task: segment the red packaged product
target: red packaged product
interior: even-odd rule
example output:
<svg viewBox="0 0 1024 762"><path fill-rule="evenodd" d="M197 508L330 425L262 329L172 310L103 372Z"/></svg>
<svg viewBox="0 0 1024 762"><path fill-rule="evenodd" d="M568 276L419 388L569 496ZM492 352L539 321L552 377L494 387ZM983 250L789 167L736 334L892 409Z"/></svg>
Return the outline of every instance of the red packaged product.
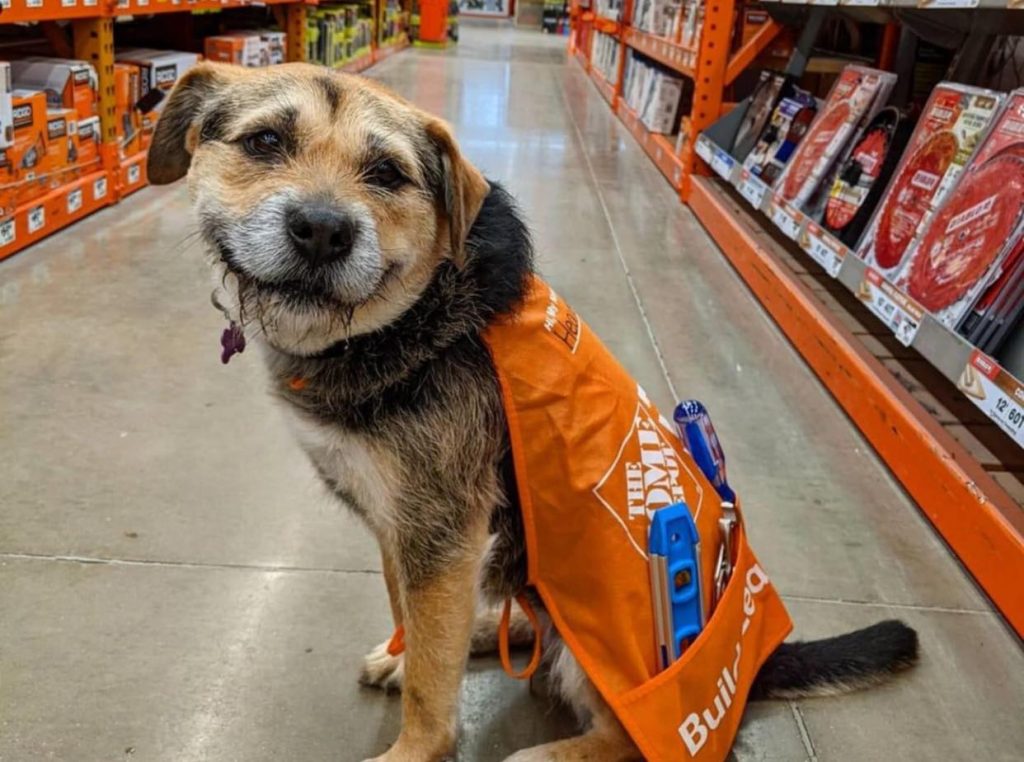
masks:
<svg viewBox="0 0 1024 762"><path fill-rule="evenodd" d="M935 215L911 253L900 286L945 325L954 328L984 289L1000 273L999 266L1019 238L1024 214L1024 91L1015 91L1010 97L1006 107L945 202Z"/></svg>
<svg viewBox="0 0 1024 762"><path fill-rule="evenodd" d="M903 159L879 206L857 254L894 283L904 267L915 238L923 232L930 218L955 186L965 167L994 120L1003 102L1003 95L994 92L952 83L942 83L935 88L922 114Z"/></svg>

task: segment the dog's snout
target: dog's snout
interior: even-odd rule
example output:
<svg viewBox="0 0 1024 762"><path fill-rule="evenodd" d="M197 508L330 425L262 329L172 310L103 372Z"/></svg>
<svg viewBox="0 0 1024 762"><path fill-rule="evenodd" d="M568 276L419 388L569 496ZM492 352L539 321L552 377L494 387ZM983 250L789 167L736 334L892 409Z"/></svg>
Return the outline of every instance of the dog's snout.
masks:
<svg viewBox="0 0 1024 762"><path fill-rule="evenodd" d="M299 254L311 264L317 266L326 265L346 258L351 252L356 236L356 224L350 215L329 206L320 204L297 206L288 211L286 222L288 233Z"/></svg>

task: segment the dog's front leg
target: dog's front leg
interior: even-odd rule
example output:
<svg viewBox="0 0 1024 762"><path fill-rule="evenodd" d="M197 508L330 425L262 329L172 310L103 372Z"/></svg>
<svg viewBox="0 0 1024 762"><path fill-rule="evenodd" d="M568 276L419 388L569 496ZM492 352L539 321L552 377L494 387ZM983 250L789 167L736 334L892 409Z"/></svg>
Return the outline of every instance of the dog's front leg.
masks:
<svg viewBox="0 0 1024 762"><path fill-rule="evenodd" d="M486 529L482 526L456 554L425 578L409 583L411 575L403 571L402 608L405 630L404 677L402 701L402 728L398 739L392 748L373 762L432 762L443 759L455 744L457 705L473 627L478 581L486 543Z"/></svg>

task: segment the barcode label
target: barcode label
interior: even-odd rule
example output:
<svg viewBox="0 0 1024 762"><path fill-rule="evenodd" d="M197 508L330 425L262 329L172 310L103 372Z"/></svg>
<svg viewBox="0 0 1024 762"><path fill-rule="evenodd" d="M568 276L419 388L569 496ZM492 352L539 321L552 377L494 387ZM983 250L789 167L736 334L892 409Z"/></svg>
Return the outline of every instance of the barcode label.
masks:
<svg viewBox="0 0 1024 762"><path fill-rule="evenodd" d="M834 239L817 225L809 223L805 239L801 241L802 248L833 277L837 277L848 250L844 245Z"/></svg>
<svg viewBox="0 0 1024 762"><path fill-rule="evenodd" d="M67 210L68 214L72 214L78 211L82 206L82 201L83 197L82 190L79 188L70 192L67 197Z"/></svg>
<svg viewBox="0 0 1024 762"><path fill-rule="evenodd" d="M898 290L875 270L869 267L865 271L865 275L858 289L857 295L869 308L877 316L892 330L896 338L905 346L911 345L923 319L924 309L914 301Z"/></svg>
<svg viewBox="0 0 1024 762"><path fill-rule="evenodd" d="M6 246L12 244L16 239L16 224L14 219L11 219L0 224L0 246Z"/></svg>
<svg viewBox="0 0 1024 762"><path fill-rule="evenodd" d="M93 199L98 200L104 198L107 193L107 181L106 177L99 177L93 183Z"/></svg>
<svg viewBox="0 0 1024 762"><path fill-rule="evenodd" d="M45 224L45 207L41 205L29 210L27 217L27 226L29 235L43 228Z"/></svg>
<svg viewBox="0 0 1024 762"><path fill-rule="evenodd" d="M127 171L127 180L130 185L133 185L140 181L141 173L140 166L137 164L131 164Z"/></svg>
<svg viewBox="0 0 1024 762"><path fill-rule="evenodd" d="M784 235L795 241L800 231L802 220L802 214L781 201L777 201L772 203L771 214L771 218L774 223Z"/></svg>
<svg viewBox="0 0 1024 762"><path fill-rule="evenodd" d="M768 190L767 185L747 170L742 170L740 180L737 186L739 193L756 209L760 209Z"/></svg>

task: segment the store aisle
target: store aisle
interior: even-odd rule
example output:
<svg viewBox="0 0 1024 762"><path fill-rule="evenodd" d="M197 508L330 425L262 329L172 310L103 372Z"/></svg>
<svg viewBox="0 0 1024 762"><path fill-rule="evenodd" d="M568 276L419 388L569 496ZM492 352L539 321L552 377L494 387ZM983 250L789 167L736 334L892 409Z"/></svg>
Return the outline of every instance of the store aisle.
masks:
<svg viewBox="0 0 1024 762"><path fill-rule="evenodd" d="M367 534L323 493L265 392L262 368L251 351L224 367L217 356L221 319L208 303L209 286L182 188L147 189L0 266L0 760L242 760L358 760L381 752L398 731L399 700L356 686L360 656L389 634L389 617L376 553ZM575 65L566 65L562 38L466 24L456 52L403 52L370 73L453 123L467 155L518 196L533 227L542 270L666 409L678 395L705 400L727 448L733 480L743 495L754 546L790 606L800 637L820 637L895 615L920 629L923 655L921 667L887 687L841 698L752 706L734 753L739 760L1016 760L1024 743L1024 657L1019 647L835 404L798 358ZM518 747L571 732L562 710L502 676L493 660L472 663L464 694L459 760L498 761Z"/></svg>

